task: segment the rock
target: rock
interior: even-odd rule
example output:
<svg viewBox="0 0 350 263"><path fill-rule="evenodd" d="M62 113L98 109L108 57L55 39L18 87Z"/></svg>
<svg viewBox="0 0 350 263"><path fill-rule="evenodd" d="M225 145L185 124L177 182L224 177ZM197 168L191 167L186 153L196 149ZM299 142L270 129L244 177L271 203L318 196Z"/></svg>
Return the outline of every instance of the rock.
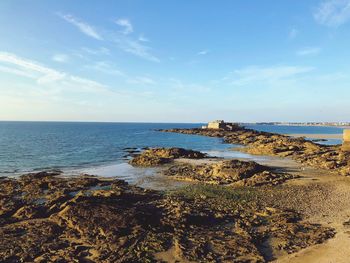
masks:
<svg viewBox="0 0 350 263"><path fill-rule="evenodd" d="M250 192L234 191L226 195L226 188L217 188L202 192L198 189L189 190L191 197L178 193L169 194L140 188L119 180L105 180L86 176L67 178L52 176L24 176L17 180L5 178L0 185L0 194L7 199L3 204L11 203L0 217L0 261L5 262L153 262L165 260L162 255L175 248L182 261L203 262L213 261L224 262L264 262L268 256L262 246L267 246L267 251L279 250L285 253L291 253L311 245L323 242L334 235L334 231L329 228L304 222L297 213L269 207L264 204L259 204L252 199ZM241 171L241 175L235 174L235 178L247 178L249 171L262 169L258 165L237 163L228 163L217 169L218 173L228 174L226 170L237 166ZM33 192L34 196L27 195L28 188ZM38 205L38 197L46 199ZM272 242L278 238L278 243ZM272 241L265 244L266 240Z"/></svg>
<svg viewBox="0 0 350 263"><path fill-rule="evenodd" d="M342 175L350 175L350 160L348 156L345 162L344 155L349 155L350 152L343 151L340 145L333 146L317 144L304 138L292 138L286 135L261 132L249 129L242 128L234 131L202 129L174 129L160 130L164 132L174 132L178 133L199 135L223 138L226 143L228 143L244 145L246 147L234 149L252 154L277 156L284 157L290 157L303 164L334 171Z"/></svg>
<svg viewBox="0 0 350 263"><path fill-rule="evenodd" d="M185 158L198 159L206 157L206 155L200 152L191 150L187 150L182 148L154 148L143 151L141 154L135 156L129 163L134 166L149 167L157 166L171 162L175 159L181 158Z"/></svg>
<svg viewBox="0 0 350 263"><path fill-rule="evenodd" d="M176 164L163 171L165 175L173 177L177 179L192 181L197 181L214 184L233 184L242 186L246 186L275 185L279 184L289 179L295 178L296 177L289 174L272 172L270 168L252 161L226 160L212 163L196 165L186 164Z"/></svg>
<svg viewBox="0 0 350 263"><path fill-rule="evenodd" d="M174 160L170 158L163 158L158 156L154 156L142 155L143 154L136 156L131 160L130 159L129 163L134 166L145 167L153 167L168 163L172 162Z"/></svg>

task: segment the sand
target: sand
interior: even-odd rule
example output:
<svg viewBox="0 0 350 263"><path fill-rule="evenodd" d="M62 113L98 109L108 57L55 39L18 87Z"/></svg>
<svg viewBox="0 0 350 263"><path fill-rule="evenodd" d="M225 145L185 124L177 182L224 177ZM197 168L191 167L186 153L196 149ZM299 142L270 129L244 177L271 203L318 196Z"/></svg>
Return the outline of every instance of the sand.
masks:
<svg viewBox="0 0 350 263"><path fill-rule="evenodd" d="M350 225L343 224L350 220L350 178L335 175L328 171L320 169L305 167L291 160L286 159L276 160L271 160L270 165L278 166L291 172L303 176L288 182L289 185L309 185L316 184L324 187L328 190L327 195L320 193L310 194L311 198L300 203L300 211L303 215L304 220L315 223L334 228L336 231L336 236L322 244L309 247L298 252L284 256L273 262L278 263L332 263L345 263L350 262Z"/></svg>
<svg viewBox="0 0 350 263"><path fill-rule="evenodd" d="M350 220L350 178L337 175L329 171L305 166L288 158L273 157L259 162L261 164L272 166L296 175L302 176L299 178L291 180L286 183L287 186L311 186L316 185L324 188L325 192L320 191L319 188L310 187L310 192L306 193L307 198L301 198L300 203L290 208L294 209L301 213L304 220L315 223L334 228L336 231L336 236L322 244L309 247L298 252L282 256L273 262L278 263L346 263L350 262L350 226L343 223ZM210 159L198 160L180 159L176 161L178 162L195 164L212 163L221 159Z"/></svg>
<svg viewBox="0 0 350 263"><path fill-rule="evenodd" d="M350 226L343 223L350 220L350 178L337 175L331 172L326 170L308 167L287 158L271 157L257 163L275 167L293 174L301 176L301 178L294 179L287 182L286 185L291 186L310 186L315 185L323 187L327 191L324 193L311 187L310 192L306 194L308 198L302 199L298 205L290 208L298 210L302 215L304 220L315 223L334 228L336 231L336 236L322 244L309 247L298 252L280 257L273 263L346 263L350 262ZM181 159L177 161L194 164L199 164L205 162L211 163L219 160L218 159L196 160Z"/></svg>

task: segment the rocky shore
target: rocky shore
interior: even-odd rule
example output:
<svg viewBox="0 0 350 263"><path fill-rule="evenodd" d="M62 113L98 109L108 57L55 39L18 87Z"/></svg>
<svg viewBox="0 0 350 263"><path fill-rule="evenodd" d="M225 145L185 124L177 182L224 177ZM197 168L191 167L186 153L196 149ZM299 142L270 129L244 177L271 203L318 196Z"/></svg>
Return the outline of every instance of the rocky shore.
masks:
<svg viewBox="0 0 350 263"><path fill-rule="evenodd" d="M25 175L17 179L0 178L0 258L2 262L183 262L262 262L269 261L282 254L293 253L311 245L318 244L334 236L334 229L302 221L299 214L282 206L272 208L263 188L213 186L197 184L171 192L161 192L139 188L117 179L106 179L85 175L77 177L62 177L59 172L43 172ZM254 170L266 169L250 164Z"/></svg>
<svg viewBox="0 0 350 263"><path fill-rule="evenodd" d="M278 172L269 167L261 165L255 162L251 161L250 162L237 160L222 160L218 159L214 162L197 164L193 163L181 162L174 163L174 160L182 158L183 159L202 159L208 156L200 152L181 148L155 148L151 149L148 149L134 156L129 162L131 165L139 167L149 167L160 166L172 163L172 166L167 166L161 170L161 174L179 180L208 183L213 184L237 186L248 186L271 185L276 185L297 177L296 175L292 175L284 172Z"/></svg>
<svg viewBox="0 0 350 263"><path fill-rule="evenodd" d="M339 174L348 176L350 173L350 152L342 151L342 146L330 146L317 144L302 138L293 138L285 135L255 131L257 130L246 129L242 127L232 131L208 129L201 129L197 128L191 129L172 129L160 130L164 132L170 132L199 135L223 138L224 142L234 144L238 144L245 147L234 149L247 153L261 155L267 155L283 157L289 157L303 164L319 168L326 169Z"/></svg>
<svg viewBox="0 0 350 263"><path fill-rule="evenodd" d="M176 159L182 158L195 159L199 159L204 158L207 156L201 152L179 148L154 148L152 149L147 149L143 151L143 152L139 154L135 154L129 162L131 165L141 167L151 167L158 166L164 164L173 162Z"/></svg>
<svg viewBox="0 0 350 263"><path fill-rule="evenodd" d="M300 253L307 248L326 243L328 239L337 240L340 246L345 240L336 236L338 230L345 235L350 207L345 200L349 199L348 182L336 183L333 178L327 179L331 171L349 176L349 158L338 146L322 146L300 138L296 139L281 135L264 133L243 129L231 132L194 129L188 130L172 129L165 132L176 132L225 138L225 142L246 145L240 150L258 154L266 154L285 157L289 156L301 163L326 169L313 171L318 177L314 178L304 171L301 176L311 178L306 183L300 179L298 173L259 164L251 161L211 159L201 152L179 148L162 148L146 149L142 152L132 152L133 158L129 162L132 166L143 167L161 166L161 175L178 180L191 181L189 186L167 191L159 191L144 189L113 178L98 178L90 175L70 176L57 171L26 174L16 179L4 177L0 179L0 262L267 262L282 258L289 260L289 255ZM328 171L326 176L320 176L324 171ZM319 177L324 181L318 183Z"/></svg>
<svg viewBox="0 0 350 263"><path fill-rule="evenodd" d="M248 162L236 160L228 160L226 161L220 161L210 164L201 164L197 165L189 164L178 164L170 167L164 171L164 175L172 177L179 180L193 181L220 185L243 186L278 185L290 179L298 177L287 173L277 172L268 167L260 165L254 162Z"/></svg>

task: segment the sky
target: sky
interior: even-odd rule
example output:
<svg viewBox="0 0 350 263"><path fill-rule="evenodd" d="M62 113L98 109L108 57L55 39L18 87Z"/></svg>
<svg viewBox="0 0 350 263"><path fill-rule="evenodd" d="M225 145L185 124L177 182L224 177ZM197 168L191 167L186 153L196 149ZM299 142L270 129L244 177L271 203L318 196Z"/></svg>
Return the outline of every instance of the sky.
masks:
<svg viewBox="0 0 350 263"><path fill-rule="evenodd" d="M124 1L60 0L0 0L0 120L57 121L163 122L205 122L215 119L244 122L277 121L350 121L350 0L312 0L304 1L286 0L282 1L268 0L224 0L220 1L194 0L132 0Z"/></svg>

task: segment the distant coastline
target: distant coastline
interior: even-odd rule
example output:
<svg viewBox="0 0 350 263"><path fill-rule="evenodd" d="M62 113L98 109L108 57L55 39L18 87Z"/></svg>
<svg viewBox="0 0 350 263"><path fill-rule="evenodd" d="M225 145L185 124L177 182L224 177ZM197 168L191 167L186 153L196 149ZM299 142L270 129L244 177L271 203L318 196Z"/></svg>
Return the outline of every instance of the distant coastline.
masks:
<svg viewBox="0 0 350 263"><path fill-rule="evenodd" d="M350 128L350 122L254 122L252 123L240 123L238 124L245 125L268 125L287 126L310 126L329 127L348 128Z"/></svg>

